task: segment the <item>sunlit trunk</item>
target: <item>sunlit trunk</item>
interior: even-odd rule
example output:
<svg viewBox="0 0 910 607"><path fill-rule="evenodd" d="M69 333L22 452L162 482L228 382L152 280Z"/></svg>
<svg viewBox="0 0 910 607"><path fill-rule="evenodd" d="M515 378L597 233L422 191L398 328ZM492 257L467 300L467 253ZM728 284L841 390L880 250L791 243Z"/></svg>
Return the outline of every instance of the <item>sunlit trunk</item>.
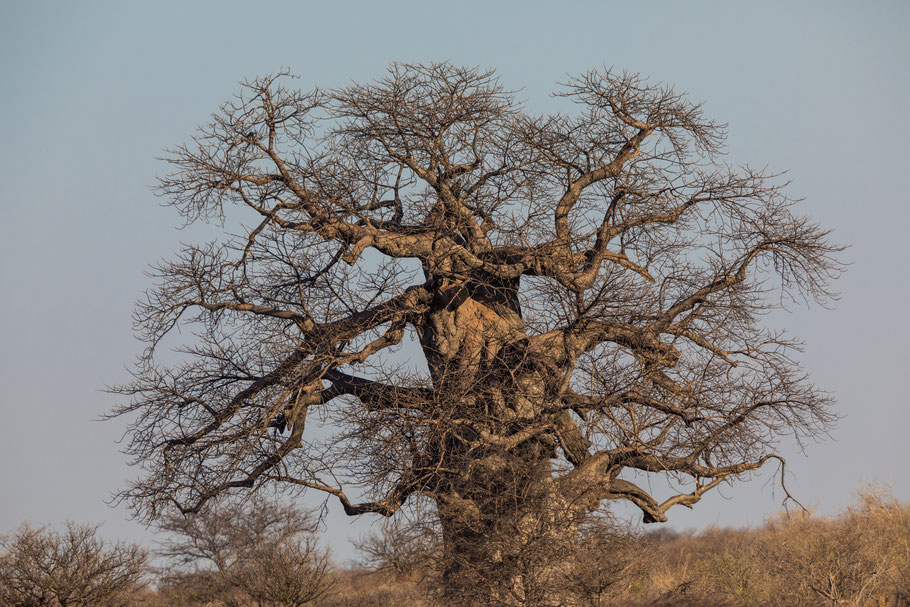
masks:
<svg viewBox="0 0 910 607"><path fill-rule="evenodd" d="M510 477L511 470L504 470L498 485L487 494L468 501L461 501L457 494L439 499L437 503L444 540L444 560L442 564L442 582L449 602L469 605L515 605L538 606L556 605L560 568L572 550L577 520L573 512L552 493L552 481L545 466L540 465L529 474ZM489 482L489 476L476 481Z"/></svg>
<svg viewBox="0 0 910 607"><path fill-rule="evenodd" d="M551 605L548 580L558 564L560 554L571 544L575 521L565 504L561 504L554 486L550 459L555 456L555 444L535 437L515 445L496 444L496 439L506 439L535 419L545 402L546 382L539 369L514 358L525 335L517 300L517 285L466 283L450 285L427 315L421 339L436 391L442 398L440 416L477 422L455 432L438 456L443 472L443 487L437 488L437 506L444 538L443 584L449 603L488 605ZM495 438L477 441L480 428Z"/></svg>

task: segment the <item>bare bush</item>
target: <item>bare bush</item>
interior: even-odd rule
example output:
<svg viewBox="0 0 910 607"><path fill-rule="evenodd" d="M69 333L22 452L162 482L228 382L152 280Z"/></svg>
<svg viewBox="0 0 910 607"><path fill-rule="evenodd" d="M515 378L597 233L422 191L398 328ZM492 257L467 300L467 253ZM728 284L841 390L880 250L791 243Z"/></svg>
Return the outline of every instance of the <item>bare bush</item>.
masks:
<svg viewBox="0 0 910 607"><path fill-rule="evenodd" d="M352 544L363 555L365 567L378 571L392 571L400 578L409 578L416 572L428 572L439 559L441 546L437 528L432 525L408 523L399 518L395 518L374 531L369 532Z"/></svg>
<svg viewBox="0 0 910 607"><path fill-rule="evenodd" d="M258 496L253 496L248 500L239 502L226 500L211 503L208 507L192 515L171 513L158 521L158 530L165 533L165 538L160 541L159 555L178 564L191 564L197 566L213 566L220 571L226 571L239 562L257 545L280 543L314 532L315 524L309 515L295 506Z"/></svg>
<svg viewBox="0 0 910 607"><path fill-rule="evenodd" d="M255 546L243 560L230 569L229 578L233 586L239 589L259 605L273 607L301 607L314 602L326 596L333 587L332 564L327 552L319 548L313 536L301 538L294 538Z"/></svg>
<svg viewBox="0 0 910 607"><path fill-rule="evenodd" d="M324 597L332 587L333 580L331 560L327 551L318 547L314 532L315 522L303 511L278 501L256 497L245 502L220 501L211 503L197 514L190 516L173 514L162 519L159 527L170 536L161 543L159 554L173 562L173 567L166 577L169 591L179 593L182 587L191 593L230 605L244 605L253 602L261 606L300 607Z"/></svg>
<svg viewBox="0 0 910 607"><path fill-rule="evenodd" d="M0 553L0 598L4 605L24 607L126 607L132 604L142 586L147 563L147 552L135 544L106 542L97 537L98 526L84 525L68 522L64 531L60 532L23 525L2 543L3 549Z"/></svg>
<svg viewBox="0 0 910 607"><path fill-rule="evenodd" d="M588 522L582 530L569 568L564 575L562 584L571 600L571 604L580 607L605 607L612 604L617 597L633 598L643 589L642 585L646 583L646 574L652 569L657 554L654 542L631 529L619 525L610 519L598 518L595 523Z"/></svg>

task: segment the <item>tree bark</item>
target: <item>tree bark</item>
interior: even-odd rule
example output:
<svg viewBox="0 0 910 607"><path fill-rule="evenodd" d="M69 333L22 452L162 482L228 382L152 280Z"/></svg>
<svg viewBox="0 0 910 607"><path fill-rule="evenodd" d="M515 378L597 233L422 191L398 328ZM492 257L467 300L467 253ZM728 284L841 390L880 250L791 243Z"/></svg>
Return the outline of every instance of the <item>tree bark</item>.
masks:
<svg viewBox="0 0 910 607"><path fill-rule="evenodd" d="M571 553L580 516L557 497L547 462L540 462L529 474L517 477L509 475L514 470L503 470L498 480L500 485L479 505L476 500L466 500L455 493L438 498L438 512L443 532L444 556L442 571L443 591L449 604L482 605L529 605L540 606L557 604L558 585L554 583L562 564ZM487 482L492 475L488 472L484 478L475 480Z"/></svg>
<svg viewBox="0 0 910 607"><path fill-rule="evenodd" d="M442 574L447 601L488 605L547 605L552 590L546 581L559 559L555 557L572 544L577 515L556 490L550 459L556 457L556 443L545 433L524 433L518 430L545 424L549 377L535 365L526 350L527 338L518 300L518 280L507 282L492 277L475 275L464 281L443 286L426 314L420 338L437 394L437 416L453 423L453 429L439 449L434 462L443 473L436 481L437 509L442 528L445 556Z"/></svg>

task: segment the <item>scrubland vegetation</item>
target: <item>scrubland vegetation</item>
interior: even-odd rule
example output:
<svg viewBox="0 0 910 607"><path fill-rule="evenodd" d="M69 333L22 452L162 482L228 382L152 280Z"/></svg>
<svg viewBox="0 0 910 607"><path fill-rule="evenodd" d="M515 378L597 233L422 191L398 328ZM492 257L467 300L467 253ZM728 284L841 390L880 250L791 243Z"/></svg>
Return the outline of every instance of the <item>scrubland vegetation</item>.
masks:
<svg viewBox="0 0 910 607"><path fill-rule="evenodd" d="M736 530L711 528L696 534L681 534L670 531L643 532L604 523L587 528L568 564L551 579L562 579L559 600L542 604L578 607L628 606L632 607L743 606L810 607L830 605L910 606L910 504L897 502L886 491L861 491L857 504L837 516L823 517L801 512L782 513L755 529ZM424 577L416 576L394 560L400 552L390 551L387 559L377 558L375 548L371 564L378 573L350 572L340 580L333 606L439 604L427 598L416 604L414 597L422 586L432 591L434 572L417 565ZM372 545L381 545L377 536Z"/></svg>
<svg viewBox="0 0 910 607"><path fill-rule="evenodd" d="M901 606L910 604L910 505L898 503L885 493L861 492L858 504L837 517L818 517L799 512L779 515L760 528L748 530L707 530L697 535L670 537L650 544L657 563L629 582L622 598L631 602L637 593L648 599L660 597L669 605L682 604L758 605L791 606L852 605ZM685 599L677 603L673 597ZM607 604L628 604L621 601Z"/></svg>
<svg viewBox="0 0 910 607"><path fill-rule="evenodd" d="M356 544L363 558L359 566L344 568L332 563L328 550L317 545L313 518L287 505L259 499L241 505L224 503L192 518L172 517L162 521L155 568L143 547L98 539L97 527L70 524L61 532L24 525L4 538L0 562L0 604L4 607L114 607L136 605L151 607L390 607L451 605L459 602L439 592L446 587L438 574L445 569L433 529L399 524L379 527ZM893 607L910 606L910 504L897 502L886 491L861 491L858 502L839 516L823 517L801 512L782 513L754 530L711 529L687 535L665 530L642 532L600 517L580 530L573 553L553 564L547 582L558 586L558 593L546 592L546 602L527 601L528 606L593 607L624 606L636 607L739 606L811 607L831 605Z"/></svg>

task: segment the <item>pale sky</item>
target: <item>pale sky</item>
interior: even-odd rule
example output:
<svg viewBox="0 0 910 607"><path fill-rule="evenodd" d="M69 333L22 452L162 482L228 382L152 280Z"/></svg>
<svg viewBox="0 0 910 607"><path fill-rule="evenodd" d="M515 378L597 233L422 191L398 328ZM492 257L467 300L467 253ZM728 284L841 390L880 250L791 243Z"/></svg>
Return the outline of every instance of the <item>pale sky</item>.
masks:
<svg viewBox="0 0 910 607"><path fill-rule="evenodd" d="M520 90L532 110L553 107L548 94L566 75L605 65L646 74L704 101L706 116L729 124L728 161L790 171L791 195L806 197L801 209L835 231L835 239L851 246L844 258L852 264L837 286L843 295L830 311L814 305L768 319L807 341L802 361L817 383L836 395L842 420L829 439L806 445L806 456L789 443L790 491L825 514L849 506L860 483L878 480L892 484L897 498L910 499L907 444L910 433L910 399L904 386L910 367L910 272L907 268L910 210L906 183L910 173L910 1L730 2L494 2L487 0L440 4L429 2L3 2L0 6L0 231L0 534L25 521L58 525L67 519L104 523L104 535L149 542L152 534L104 501L133 475L117 445L124 423L93 421L117 402L99 389L122 381L141 346L131 335L131 308L149 282L142 272L193 234L176 230L180 219L151 194L156 175L164 172L163 149L183 142L238 88L237 81L286 67L300 75L300 88L336 86L381 77L390 61L442 61L496 68L507 86ZM770 470L755 481L708 496L692 510L670 510L671 525L677 528L756 525L777 509L782 495L772 487ZM373 519L353 521L337 513L330 516L324 540L341 560L355 556L345 540L367 529Z"/></svg>

